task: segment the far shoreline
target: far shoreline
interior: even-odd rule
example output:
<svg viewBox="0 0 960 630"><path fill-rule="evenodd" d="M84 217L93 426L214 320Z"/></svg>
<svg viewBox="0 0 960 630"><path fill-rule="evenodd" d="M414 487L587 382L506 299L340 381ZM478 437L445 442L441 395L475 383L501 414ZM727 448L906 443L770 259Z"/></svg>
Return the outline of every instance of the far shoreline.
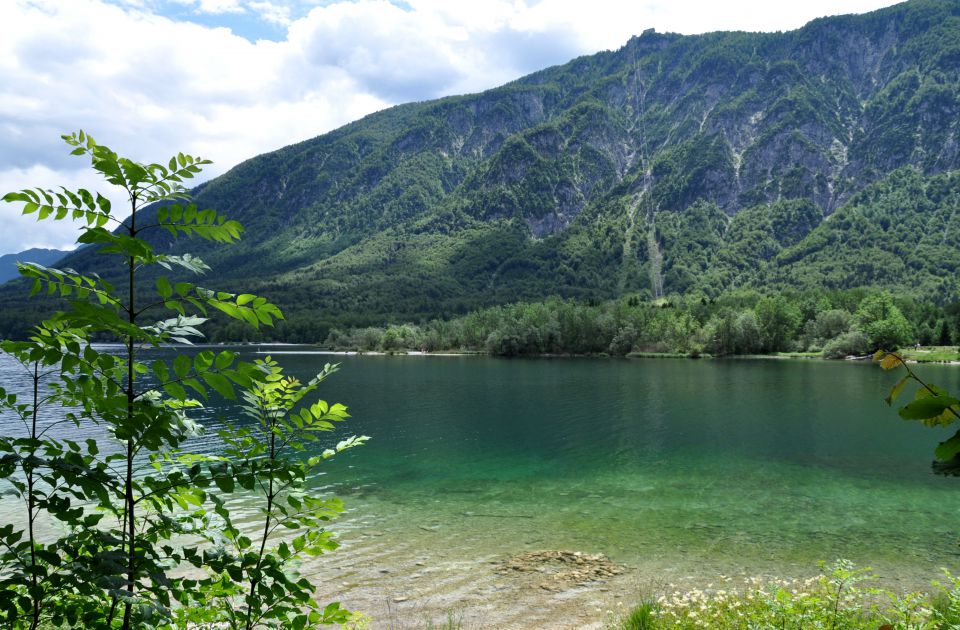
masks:
<svg viewBox="0 0 960 630"><path fill-rule="evenodd" d="M245 347L257 346L256 354L350 356L393 357L486 357L512 359L679 359L706 360L712 359L727 360L788 360L863 363L872 361L872 355L855 356L851 355L841 358L826 358L818 353L798 352L781 352L773 354L712 355L706 353L700 354L636 351L621 355L613 355L605 353L529 353L513 355L501 355L479 350L452 350L431 351L407 349L403 350L342 350L325 348L316 344L280 342L221 342L209 344L198 344L194 347L218 347L222 346ZM919 359L915 352L928 352L922 349L900 350L907 364L938 365L955 366L960 364L960 353L957 359ZM269 351L261 350L264 347L277 349ZM297 348L310 348L302 350Z"/></svg>

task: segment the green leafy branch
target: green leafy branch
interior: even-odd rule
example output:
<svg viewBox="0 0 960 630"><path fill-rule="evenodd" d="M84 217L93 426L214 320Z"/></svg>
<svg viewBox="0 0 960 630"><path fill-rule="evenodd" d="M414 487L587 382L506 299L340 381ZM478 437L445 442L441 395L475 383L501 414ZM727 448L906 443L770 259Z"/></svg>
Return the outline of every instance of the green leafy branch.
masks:
<svg viewBox="0 0 960 630"><path fill-rule="evenodd" d="M246 388L253 386L254 380L262 377L260 371L248 364L242 363L233 368L238 355L230 351L214 352L205 350L197 353L192 362L187 355L178 355L172 363L173 377L165 361L159 360L152 362L151 369L158 380L158 386L176 401L186 401L190 400L185 388L188 387L205 399L208 395L207 386L213 389L227 400L236 398L235 385Z"/></svg>
<svg viewBox="0 0 960 630"><path fill-rule="evenodd" d="M292 579L286 567L303 555L314 556L336 549L337 543L322 527L343 510L342 501L309 496L304 490L305 481L313 468L336 452L363 444L367 438L363 436L341 441L335 449L327 449L322 455L306 459L284 457L284 450L302 451L349 416L345 406L318 401L305 403L306 398L338 367L329 364L315 377L306 383L284 375L278 364L269 357L254 363L263 374L243 394L242 412L256 422L253 427L229 427L219 433L225 444L223 469L234 471L214 478L222 492L234 492L234 481L247 491L256 491L265 499L261 511L263 526L257 541L234 524L221 499L214 497L215 512L224 522L219 533L232 548L231 552L220 557L213 567L218 575L228 575L233 582L247 581L249 586L245 593L234 590L223 592L223 612L232 628L256 628L265 620L300 627L324 620L342 622L348 619L348 613L337 606L321 609L312 597L310 581ZM268 548L268 542L281 527L299 532L289 541L282 540L275 548ZM282 592L287 596L277 599L273 594ZM291 608L289 601L299 604Z"/></svg>
<svg viewBox="0 0 960 630"><path fill-rule="evenodd" d="M146 226L142 229L157 227L165 229L175 237L180 233L188 236L195 235L205 239L225 243L231 243L240 238L243 228L239 222L231 220L211 209L199 210L195 204L190 204L185 207L178 204L173 206L159 208L157 212L158 223Z"/></svg>
<svg viewBox="0 0 960 630"><path fill-rule="evenodd" d="M95 274L89 275L83 275L72 269L58 269L45 267L36 263L18 263L17 267L22 277L33 279L30 295L36 295L45 289L47 296L58 295L62 297L74 296L79 299L86 299L92 295L102 304L109 304L122 308L120 300L113 296L113 286L107 281Z"/></svg>
<svg viewBox="0 0 960 630"><path fill-rule="evenodd" d="M88 134L82 130L61 136L67 144L74 147L72 155L90 155L92 167L103 175L109 183L137 192L137 200L146 203L168 200L189 198L188 190L182 185L184 180L191 179L202 170L201 166L208 165L212 161L180 153L170 158L166 166L157 163L143 164L119 156L108 148L99 144Z"/></svg>
<svg viewBox="0 0 960 630"><path fill-rule="evenodd" d="M87 220L78 242L123 258L124 286L119 292L99 275L23 264L19 272L32 282L32 292L62 298L68 307L39 325L27 341L1 344L22 366L33 393L28 401L0 389L0 409L19 416L24 429L20 436L0 436L0 477L25 504L27 529L0 524L0 624L35 630L43 627L168 628L224 623L233 628L297 628L349 621L351 614L335 602L323 607L313 597L315 586L290 566L297 558L335 549L336 542L323 526L344 508L338 499L310 496L303 488L312 469L330 456L363 443L367 437L352 437L308 459L288 451L302 452L348 415L345 406L306 399L336 366L328 366L306 385L286 376L273 360L246 363L232 351L202 351L146 361L140 352L172 343L187 344L198 338L209 314L218 311L258 329L284 317L278 308L260 295L226 293L160 277L155 280L156 298L144 298L138 271L150 264L202 273L209 268L197 256L161 254L138 234L152 228L229 244L241 236L242 226L214 211L181 204L159 207L154 216L140 211L148 204L189 198L183 183L209 162L178 153L168 164L142 164L119 156L81 131L64 137L74 154L89 156L94 169L128 194L130 216L121 221L111 214L109 200L86 191L29 189L4 196L42 218ZM244 406L258 421L224 431L225 457L183 451L182 446L203 428L189 413L214 393L229 399L236 397L244 389ZM258 541L235 525L223 500L206 490L213 485L225 494L240 489L265 498ZM67 422L105 432L114 446L101 452L97 440L76 441L57 436L55 428ZM32 523L43 515L66 531L43 542L36 537ZM206 570L204 578L184 577L173 571L185 562ZM99 350L91 341L104 336L122 341L122 349ZM174 316L146 322L144 314L155 308L167 308ZM280 527L296 532L276 541ZM110 220L119 224L114 232L104 227Z"/></svg>
<svg viewBox="0 0 960 630"><path fill-rule="evenodd" d="M279 308L262 297L251 294L235 294L207 289L185 282L179 282L173 285L164 277L157 279L157 291L162 301L149 305L145 309L161 304L185 317L187 305L192 306L204 315L208 315L208 307L218 310L230 317L244 322L256 329L262 325L272 326L275 320L283 320L283 315Z"/></svg>
<svg viewBox="0 0 960 630"><path fill-rule="evenodd" d="M928 427L947 426L960 420L960 400L950 394L947 390L925 381L917 375L898 353L880 350L874 356L874 360L879 362L881 368L888 370L902 368L906 373L891 389L884 402L892 406L909 382L913 382L919 385L912 402L901 407L898 412L904 420L918 420ZM933 464L936 471L945 474L960 474L960 430L952 436L939 444L933 453L938 461Z"/></svg>
<svg viewBox="0 0 960 630"><path fill-rule="evenodd" d="M112 221L119 223L119 220L110 213L111 204L109 200L98 193L95 198L90 191L81 188L74 192L63 188L59 191L36 188L6 193L2 199L7 202L23 202L22 215L37 213L37 221L52 217L55 221L69 218L73 220L84 219L88 227L101 227Z"/></svg>

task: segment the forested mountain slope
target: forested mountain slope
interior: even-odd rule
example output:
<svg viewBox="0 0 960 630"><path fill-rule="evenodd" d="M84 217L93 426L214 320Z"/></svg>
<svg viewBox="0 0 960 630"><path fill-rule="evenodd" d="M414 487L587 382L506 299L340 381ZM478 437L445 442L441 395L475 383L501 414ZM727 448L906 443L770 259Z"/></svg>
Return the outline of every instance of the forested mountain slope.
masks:
<svg viewBox="0 0 960 630"><path fill-rule="evenodd" d="M284 333L289 338L321 338L327 325L451 315L476 306L556 295L600 299L632 292L649 297L695 291L711 296L739 286L882 286L924 291L939 299L956 298L957 226L960 102L960 1L914 0L865 15L824 18L788 33L722 32L690 37L646 31L620 49L579 58L486 92L394 107L313 139L253 158L195 190L197 205L226 211L248 228L240 246L224 248L197 243L169 243L171 249L199 252L214 270L210 285L240 286L276 300L291 316ZM66 263L83 268L91 258L82 252Z"/></svg>

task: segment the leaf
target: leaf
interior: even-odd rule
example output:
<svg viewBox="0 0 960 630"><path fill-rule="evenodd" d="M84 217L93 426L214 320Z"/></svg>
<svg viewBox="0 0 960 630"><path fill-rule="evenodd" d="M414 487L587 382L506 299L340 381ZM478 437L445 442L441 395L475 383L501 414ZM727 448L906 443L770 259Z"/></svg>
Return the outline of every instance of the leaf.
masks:
<svg viewBox="0 0 960 630"><path fill-rule="evenodd" d="M914 399L917 400L933 396L948 396L950 392L936 385L927 383L924 387L921 387L916 391Z"/></svg>
<svg viewBox="0 0 960 630"><path fill-rule="evenodd" d="M232 364L236 357L236 353L229 351L222 351L216 356L215 363L215 367L219 370L223 370L228 368Z"/></svg>
<svg viewBox="0 0 960 630"><path fill-rule="evenodd" d="M185 377L189 373L191 366L190 358L184 355L179 355L174 359L173 368L176 375L181 378Z"/></svg>
<svg viewBox="0 0 960 630"><path fill-rule="evenodd" d="M174 398L181 401L186 400L187 396L186 390L178 383L172 382L163 385L164 391Z"/></svg>
<svg viewBox="0 0 960 630"><path fill-rule="evenodd" d="M164 361L160 360L155 360L152 365L152 369L158 380L160 384L164 383L168 380L169 376L169 371Z"/></svg>
<svg viewBox="0 0 960 630"><path fill-rule="evenodd" d="M949 439L939 444L935 451L935 456L938 460L945 461L953 459L960 451L960 431L958 431Z"/></svg>
<svg viewBox="0 0 960 630"><path fill-rule="evenodd" d="M168 299L173 295L173 288L169 282L166 277L160 276L156 282L158 293L164 301Z"/></svg>
<svg viewBox="0 0 960 630"><path fill-rule="evenodd" d="M889 370L897 367L902 365L903 361L899 356L894 353L888 353L880 360L880 367L885 370Z"/></svg>
<svg viewBox="0 0 960 630"><path fill-rule="evenodd" d="M901 392L906 383L911 379L909 374L902 377L891 389L885 400L888 406L891 406Z"/></svg>
<svg viewBox="0 0 960 630"><path fill-rule="evenodd" d="M235 399L235 393L232 384L224 375L217 372L204 372L200 375L205 382L222 396L228 399Z"/></svg>
<svg viewBox="0 0 960 630"><path fill-rule="evenodd" d="M111 207L111 203L108 199L104 197L99 193L97 193L96 198L96 202L98 206L103 214L109 214Z"/></svg>
<svg viewBox="0 0 960 630"><path fill-rule="evenodd" d="M217 475L213 478L215 483L220 490L226 493L233 493L235 486L235 481L232 476L227 474L223 475Z"/></svg>
<svg viewBox="0 0 960 630"><path fill-rule="evenodd" d="M194 367L197 373L207 372L214 363L214 352L206 350L208 351L202 351L197 354L194 360Z"/></svg>
<svg viewBox="0 0 960 630"><path fill-rule="evenodd" d="M924 420L933 418L942 414L951 407L960 404L960 400L949 396L941 395L933 395L913 401L899 410L899 415L905 419L913 419Z"/></svg>

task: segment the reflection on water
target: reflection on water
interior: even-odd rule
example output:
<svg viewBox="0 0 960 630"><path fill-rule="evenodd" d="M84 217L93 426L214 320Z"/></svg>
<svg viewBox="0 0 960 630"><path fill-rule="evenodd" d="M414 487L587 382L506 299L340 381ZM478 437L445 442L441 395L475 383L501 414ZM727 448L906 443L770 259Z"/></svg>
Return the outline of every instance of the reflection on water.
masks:
<svg viewBox="0 0 960 630"><path fill-rule="evenodd" d="M343 368L319 389L326 400L347 404L353 417L332 440L355 434L371 435L371 443L335 458L315 483L336 492L347 501L348 513L336 527L354 553L418 548L441 557L489 557L533 548L572 549L603 553L632 567L713 568L722 573L739 568L813 567L817 561L848 557L887 574L927 580L943 565L956 565L960 520L957 481L933 476L928 469L933 447L944 434L901 420L881 400L896 377L870 365L774 360L506 360L478 357L395 357L288 354L279 347L273 355L293 374L307 379L328 361L340 361ZM206 408L201 419L211 430L192 445L198 450L216 452L215 428L236 409L219 402ZM960 391L960 370L948 367L921 368L934 382ZM0 386L16 391L19 380L10 358L0 357ZM71 435L109 440L99 429L84 427ZM3 415L0 431L18 431L15 420Z"/></svg>

